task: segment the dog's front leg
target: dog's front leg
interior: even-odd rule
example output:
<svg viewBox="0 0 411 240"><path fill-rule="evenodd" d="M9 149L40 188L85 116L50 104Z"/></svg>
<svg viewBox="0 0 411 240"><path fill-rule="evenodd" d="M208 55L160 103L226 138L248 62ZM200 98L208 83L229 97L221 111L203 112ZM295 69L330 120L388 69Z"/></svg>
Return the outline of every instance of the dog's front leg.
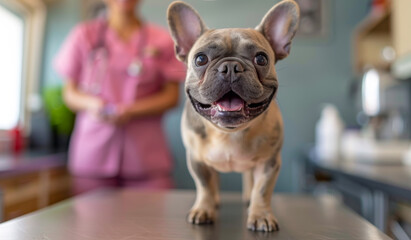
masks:
<svg viewBox="0 0 411 240"><path fill-rule="evenodd" d="M218 182L218 174L215 170L208 166L204 163L196 159L189 153L187 153L187 161L189 170L195 182L197 193L195 202L188 216L188 221L194 224L198 224L213 223L215 219L216 215L216 209L219 203Z"/></svg>
<svg viewBox="0 0 411 240"><path fill-rule="evenodd" d="M279 229L277 220L274 216L272 212L271 205L271 198L278 176L281 164L281 157L279 152L272 159L264 163L260 164L255 168L254 173L254 185L251 194L251 200L249 208L249 214L247 222L247 226L250 230L257 231L278 231Z"/></svg>
<svg viewBox="0 0 411 240"><path fill-rule="evenodd" d="M250 203L251 195L253 187L254 182L254 178L253 176L254 168L243 173L242 179L243 181L243 196L242 194L243 201L247 206L248 207Z"/></svg>

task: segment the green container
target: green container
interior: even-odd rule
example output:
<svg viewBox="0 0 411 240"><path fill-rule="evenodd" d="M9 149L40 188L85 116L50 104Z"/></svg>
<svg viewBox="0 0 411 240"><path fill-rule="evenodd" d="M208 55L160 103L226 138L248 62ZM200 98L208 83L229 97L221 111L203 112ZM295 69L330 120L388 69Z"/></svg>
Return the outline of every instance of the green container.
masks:
<svg viewBox="0 0 411 240"><path fill-rule="evenodd" d="M45 104L45 108L47 112L49 117L50 123L55 131L60 135L70 135L73 130L74 126L75 119L75 115L65 104L63 100L62 93L62 89L61 85L56 87L45 87L43 94L43 99Z"/></svg>

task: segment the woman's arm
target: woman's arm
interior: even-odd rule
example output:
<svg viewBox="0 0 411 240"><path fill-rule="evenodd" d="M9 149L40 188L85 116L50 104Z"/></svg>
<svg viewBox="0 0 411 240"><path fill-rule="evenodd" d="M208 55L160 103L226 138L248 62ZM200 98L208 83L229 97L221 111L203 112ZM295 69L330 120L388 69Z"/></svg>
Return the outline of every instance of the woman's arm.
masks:
<svg viewBox="0 0 411 240"><path fill-rule="evenodd" d="M131 117L140 117L152 115L156 115L161 114L170 109L174 107L178 104L179 96L179 84L174 82L168 82L159 93L153 95L143 99L140 99L130 106L125 110L128 111Z"/></svg>
<svg viewBox="0 0 411 240"><path fill-rule="evenodd" d="M157 115L161 114L177 105L179 98L179 84L172 82L166 84L161 91L153 95L143 99L140 99L131 105L125 106L119 106L118 113L114 116L110 116L102 117L101 114L104 108L104 103L101 99L79 91L77 85L72 81L66 81L63 91L63 98L69 108L74 111L90 111L93 115L101 117L110 122L121 125L133 118L135 118L153 115Z"/></svg>
<svg viewBox="0 0 411 240"><path fill-rule="evenodd" d="M139 99L131 105L125 106L119 106L118 113L111 118L107 119L109 121L115 124L121 125L128 122L130 119L161 114L174 107L178 104L179 96L179 83L170 82L165 85L161 91L153 95L143 99Z"/></svg>
<svg viewBox="0 0 411 240"><path fill-rule="evenodd" d="M79 111L89 111L95 115L99 115L104 106L104 102L99 98L79 91L77 84L73 81L67 81L63 89L63 98L66 104L71 110L76 112Z"/></svg>

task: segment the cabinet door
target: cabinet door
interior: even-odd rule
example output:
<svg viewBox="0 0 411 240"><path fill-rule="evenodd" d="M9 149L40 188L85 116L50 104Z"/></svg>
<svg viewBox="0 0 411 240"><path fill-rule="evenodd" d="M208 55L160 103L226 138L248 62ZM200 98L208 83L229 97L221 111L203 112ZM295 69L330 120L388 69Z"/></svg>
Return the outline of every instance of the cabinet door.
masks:
<svg viewBox="0 0 411 240"><path fill-rule="evenodd" d="M14 177L9 178L0 180L0 188L2 189L3 197L3 202L4 220L8 220L22 215L36 210L39 208L39 198L42 193L42 191L39 173L32 173L28 174L25 174Z"/></svg>
<svg viewBox="0 0 411 240"><path fill-rule="evenodd" d="M392 8L393 14L392 13L393 19L393 38L395 49L399 58L403 57L411 53L411 33L410 29L411 17L410 11L411 7L411 0L395 0L391 2L393 4Z"/></svg>
<svg viewBox="0 0 411 240"><path fill-rule="evenodd" d="M62 168L57 168L49 170L49 181L48 196L49 196L48 205L53 204L71 197L71 178L66 168L64 167L60 167Z"/></svg>

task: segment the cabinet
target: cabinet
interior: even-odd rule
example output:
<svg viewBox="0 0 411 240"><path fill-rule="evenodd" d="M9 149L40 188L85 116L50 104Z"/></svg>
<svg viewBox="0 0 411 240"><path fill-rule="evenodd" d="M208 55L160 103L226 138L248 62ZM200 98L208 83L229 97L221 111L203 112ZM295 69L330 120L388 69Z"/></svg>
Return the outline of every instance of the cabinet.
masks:
<svg viewBox="0 0 411 240"><path fill-rule="evenodd" d="M411 16L410 12L411 8L411 0L392 0L392 22L394 31L393 32L393 43L395 47L398 58L403 58L411 54L411 33L410 29L411 25Z"/></svg>
<svg viewBox="0 0 411 240"><path fill-rule="evenodd" d="M2 196L2 221L6 221L17 217L40 209L70 197L71 193L70 192L71 184L70 175L64 166L60 167L55 167L34 172L17 174L10 177L0 179L0 188Z"/></svg>
<svg viewBox="0 0 411 240"><path fill-rule="evenodd" d="M368 17L359 25L354 34L354 47L353 51L355 72L362 74L364 70L368 65L379 69L388 70L401 59L411 59L411 30L410 32L411 15L409 11L411 8L411 0L386 0L390 3L386 9L378 11L372 11Z"/></svg>

